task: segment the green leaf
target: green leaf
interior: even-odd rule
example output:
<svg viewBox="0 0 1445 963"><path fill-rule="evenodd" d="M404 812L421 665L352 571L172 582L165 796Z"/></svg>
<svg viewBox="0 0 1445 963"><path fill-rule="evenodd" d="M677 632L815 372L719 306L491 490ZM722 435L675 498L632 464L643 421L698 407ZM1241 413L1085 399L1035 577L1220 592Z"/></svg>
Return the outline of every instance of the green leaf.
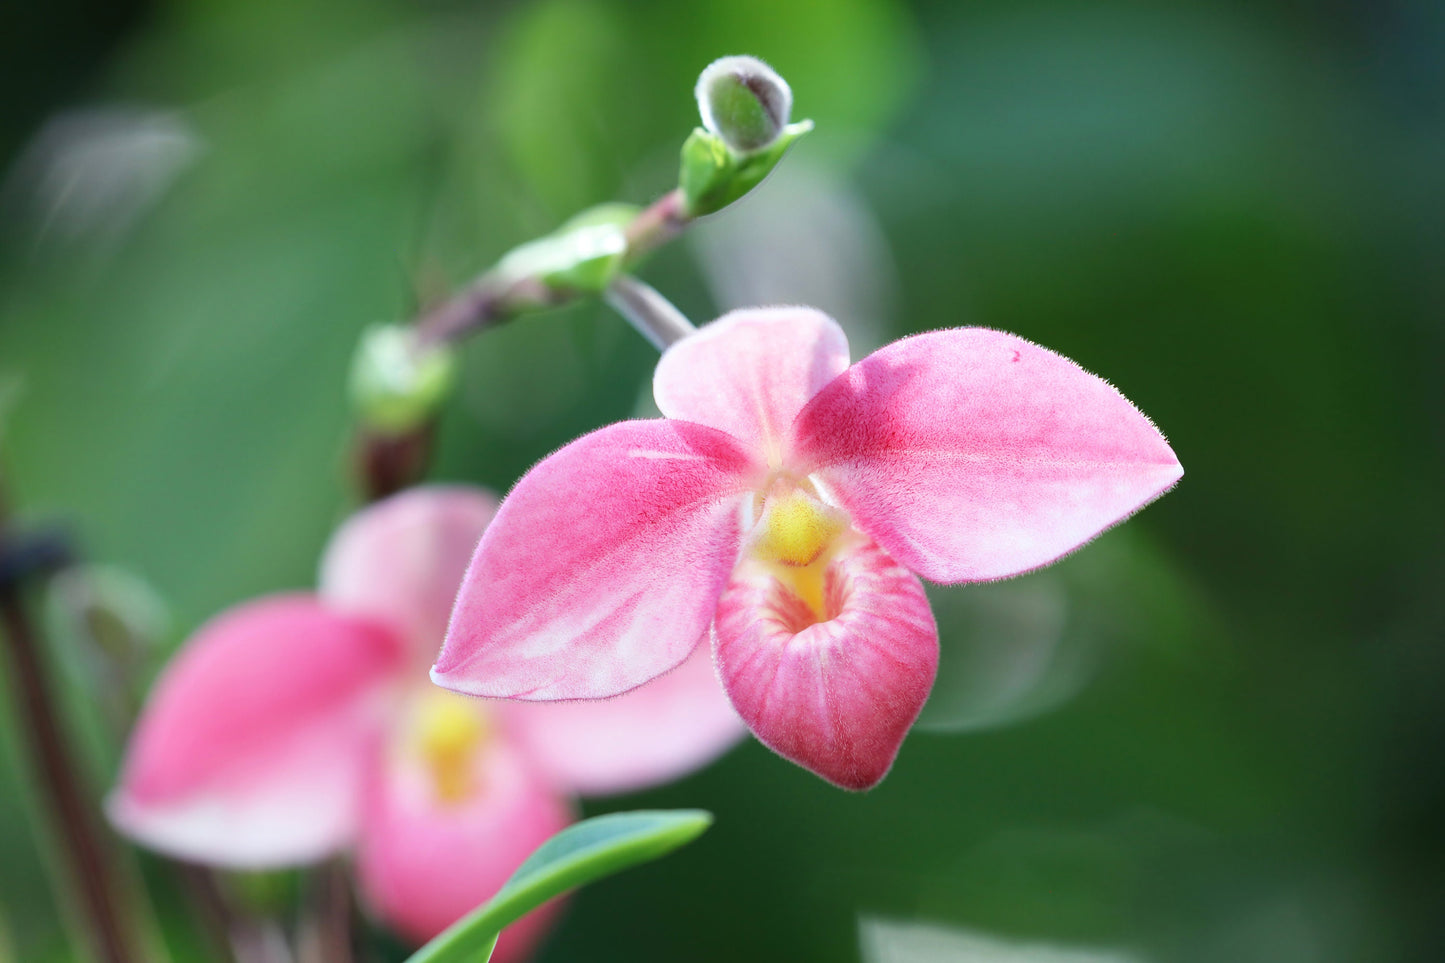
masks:
<svg viewBox="0 0 1445 963"><path fill-rule="evenodd" d="M712 814L699 810L624 812L595 817L570 826L543 844L521 865L495 897L427 944L409 959L408 963L487 963L502 928L544 903L571 889L638 864L656 859L696 838L712 824Z"/></svg>

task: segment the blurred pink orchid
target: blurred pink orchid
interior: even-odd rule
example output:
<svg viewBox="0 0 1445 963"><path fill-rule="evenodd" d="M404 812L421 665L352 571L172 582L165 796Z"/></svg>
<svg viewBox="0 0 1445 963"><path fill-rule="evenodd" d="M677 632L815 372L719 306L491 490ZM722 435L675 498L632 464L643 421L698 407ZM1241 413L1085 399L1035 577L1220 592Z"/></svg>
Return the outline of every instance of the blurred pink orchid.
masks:
<svg viewBox="0 0 1445 963"><path fill-rule="evenodd" d="M739 714L764 744L837 785L862 790L882 780L931 690L938 659L937 629L917 574L943 584L1000 579L1040 567L1071 551L1165 492L1183 473L1165 438L1119 392L1067 359L1012 335L976 328L929 332L900 340L850 366L846 337L833 320L809 308L735 311L667 349L655 371L654 394L665 419L617 423L579 439L537 464L506 498L470 564L433 677L441 686L471 694L527 700L600 699L628 691L688 660L709 636L722 683Z"/></svg>
<svg viewBox="0 0 1445 963"><path fill-rule="evenodd" d="M107 805L114 824L143 844L184 859L231 867L272 867L310 862L351 847L361 892L372 911L408 938L424 941L488 898L535 847L571 821L570 793L620 791L676 777L719 754L744 732L705 659L697 659L627 698L573 706L486 704L439 690L426 679L467 560L496 507L493 497L474 489L434 487L410 490L359 512L336 533L323 559L319 593L275 596L245 603L211 621L186 643L153 690L130 744L119 785ZM506 931L497 960L516 959L540 936L549 912L544 908Z"/></svg>

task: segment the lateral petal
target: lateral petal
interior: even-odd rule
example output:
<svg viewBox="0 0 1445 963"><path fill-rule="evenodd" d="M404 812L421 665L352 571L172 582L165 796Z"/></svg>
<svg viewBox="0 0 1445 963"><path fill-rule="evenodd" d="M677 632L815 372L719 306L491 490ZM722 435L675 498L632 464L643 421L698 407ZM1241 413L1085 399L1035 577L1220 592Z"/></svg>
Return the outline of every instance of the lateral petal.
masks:
<svg viewBox="0 0 1445 963"><path fill-rule="evenodd" d="M357 822L363 759L380 720L387 689L404 660L400 641L381 626L331 613L309 596L268 597L237 607L213 620L188 641L153 689L129 744L118 787L107 802L108 815L119 829L145 845L180 858L236 867L282 866L317 860L351 842Z"/></svg>
<svg viewBox="0 0 1445 963"><path fill-rule="evenodd" d="M1116 389L1066 358L1014 336L978 327L925 333L900 340L868 356L822 390L803 411L795 425L794 463L799 471L815 472L861 527L901 563L929 579L941 582L980 581L1015 575L1046 564L1076 548L1158 497L1182 476L1182 467L1160 431Z"/></svg>
<svg viewBox="0 0 1445 963"><path fill-rule="evenodd" d="M333 535L321 562L319 594L335 610L373 617L401 629L419 660L430 666L440 648L457 590L483 532L497 510L497 498L482 489L466 486L428 485L403 491L354 513Z"/></svg>
<svg viewBox="0 0 1445 963"><path fill-rule="evenodd" d="M708 763L736 743L747 731L722 689L713 665L711 646L701 644L681 665L633 690L609 699L546 704L510 702L495 707L531 762L547 772L560 788L586 795L624 792L676 779Z"/></svg>
<svg viewBox="0 0 1445 963"><path fill-rule="evenodd" d="M776 752L846 790L869 789L885 776L933 684L938 662L937 629L920 581L870 541L856 536L821 572L824 613L817 612L767 565L741 564L719 604L713 645L725 690L741 716L759 739Z"/></svg>
<svg viewBox="0 0 1445 963"><path fill-rule="evenodd" d="M665 416L711 426L735 436L751 450L780 458L787 431L808 400L848 367L849 351L846 336L839 325L820 311L799 306L732 311L666 349L654 374L654 395L659 409Z"/></svg>
<svg viewBox="0 0 1445 963"><path fill-rule="evenodd" d="M581 438L540 462L517 483L484 535L464 579L432 678L443 687L474 695L543 701L604 698L626 692L683 662L704 635L738 550L741 497L757 470L733 439L717 430L685 422L658 420L617 423Z"/></svg>

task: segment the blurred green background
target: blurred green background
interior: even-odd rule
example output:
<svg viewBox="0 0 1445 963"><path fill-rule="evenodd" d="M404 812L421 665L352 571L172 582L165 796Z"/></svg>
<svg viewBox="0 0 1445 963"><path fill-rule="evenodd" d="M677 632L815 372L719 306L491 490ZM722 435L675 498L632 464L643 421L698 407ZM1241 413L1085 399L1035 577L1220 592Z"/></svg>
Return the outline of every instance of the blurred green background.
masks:
<svg viewBox="0 0 1445 963"><path fill-rule="evenodd" d="M29 517L68 520L90 554L147 578L172 608L171 644L219 608L261 591L309 585L325 536L349 508L345 368L363 326L399 317L592 202L650 200L674 184L677 147L696 121L691 84L709 59L734 52L764 56L793 84L797 115L819 125L755 194L654 258L642 274L697 321L756 301L816 302L849 325L856 354L910 331L965 324L1007 329L1062 352L1116 384L1166 431L1188 472L1177 491L1055 568L1011 583L936 591L944 660L937 693L886 782L866 796L844 794L750 741L692 779L586 809L705 806L719 822L696 846L578 894L542 960L944 960L951 951L860 948L859 919L923 921L1004 940L1101 950L1097 960L1306 963L1439 959L1445 942L1445 548L1441 477L1445 308L1445 7L1431 0L1325 3L545 0L514 2L64 0L7 7L0 32L0 442L11 489ZM529 464L575 435L644 407L654 351L604 308L589 304L530 318L466 345L463 386L443 419L434 476L506 488ZM0 959L68 960L10 723L0 726ZM152 860L143 864L177 955L199 952L174 885ZM73 682L75 716L88 724L95 786L109 782L119 739ZM969 961L1037 961L975 943Z"/></svg>

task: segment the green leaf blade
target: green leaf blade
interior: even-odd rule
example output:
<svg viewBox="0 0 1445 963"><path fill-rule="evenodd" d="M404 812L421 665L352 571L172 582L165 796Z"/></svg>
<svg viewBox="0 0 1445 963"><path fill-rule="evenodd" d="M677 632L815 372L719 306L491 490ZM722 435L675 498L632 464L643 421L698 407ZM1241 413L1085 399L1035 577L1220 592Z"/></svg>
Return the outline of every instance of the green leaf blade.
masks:
<svg viewBox="0 0 1445 963"><path fill-rule="evenodd" d="M640 811L603 815L577 823L548 840L524 862L495 896L410 957L408 963L486 963L502 929L541 904L571 889L661 856L694 840L712 824L712 814L701 810Z"/></svg>

